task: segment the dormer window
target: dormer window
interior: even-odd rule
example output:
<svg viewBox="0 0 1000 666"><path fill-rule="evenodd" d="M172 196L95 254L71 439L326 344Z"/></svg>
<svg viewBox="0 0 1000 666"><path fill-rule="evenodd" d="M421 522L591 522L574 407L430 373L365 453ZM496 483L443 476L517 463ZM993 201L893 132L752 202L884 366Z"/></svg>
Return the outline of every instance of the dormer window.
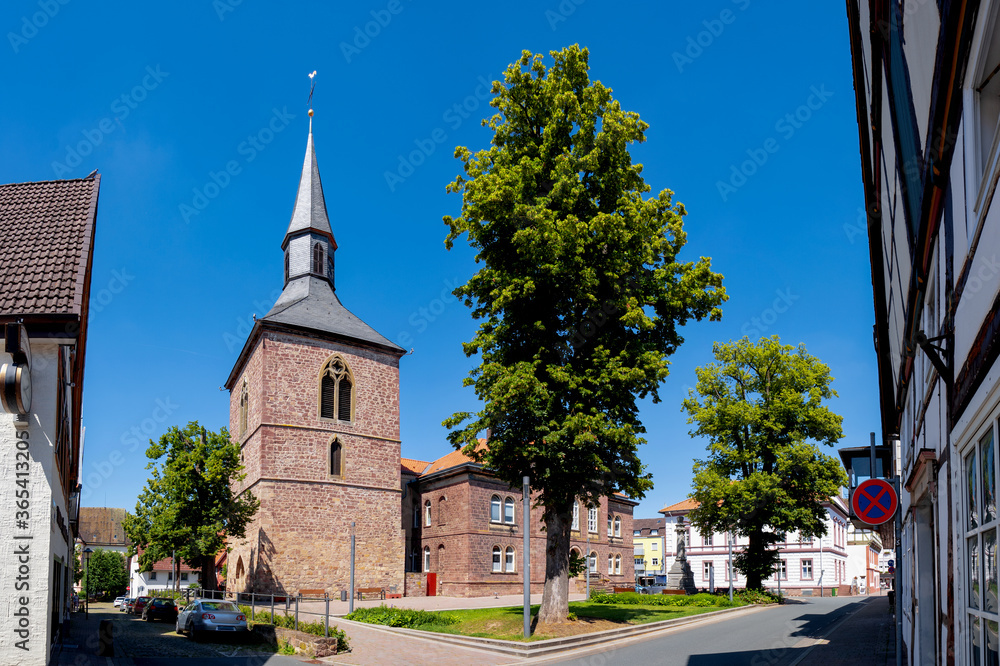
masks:
<svg viewBox="0 0 1000 666"><path fill-rule="evenodd" d="M313 247L312 252L312 273L320 275L324 275L324 252L322 244L318 242L316 242Z"/></svg>

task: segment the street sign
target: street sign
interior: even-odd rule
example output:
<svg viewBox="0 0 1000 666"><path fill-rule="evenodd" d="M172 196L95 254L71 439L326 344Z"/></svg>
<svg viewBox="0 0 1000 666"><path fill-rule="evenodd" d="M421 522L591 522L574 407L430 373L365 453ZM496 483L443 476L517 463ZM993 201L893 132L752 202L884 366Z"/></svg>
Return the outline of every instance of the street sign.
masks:
<svg viewBox="0 0 1000 666"><path fill-rule="evenodd" d="M893 566L889 566L887 569L887 573L889 574L893 574L895 573L895 569Z"/></svg>
<svg viewBox="0 0 1000 666"><path fill-rule="evenodd" d="M878 525L888 522L894 515L898 507L898 499L890 482L880 479L870 479L861 483L855 490L852 497L852 507L856 516L863 522L869 525Z"/></svg>

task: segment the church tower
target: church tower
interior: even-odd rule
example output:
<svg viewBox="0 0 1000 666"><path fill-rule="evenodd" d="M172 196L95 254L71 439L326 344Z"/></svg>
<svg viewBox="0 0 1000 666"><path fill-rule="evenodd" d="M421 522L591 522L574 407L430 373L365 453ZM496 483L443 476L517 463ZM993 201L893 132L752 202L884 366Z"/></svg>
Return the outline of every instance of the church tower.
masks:
<svg viewBox="0 0 1000 666"><path fill-rule="evenodd" d="M292 216L281 246L284 253L284 289L268 315L257 320L225 385L231 392L230 434L240 446L246 477L234 490L253 493L261 505L243 540L231 540L227 571L227 590L294 595L301 590L324 590L334 596L349 586L351 522L356 522L356 586L403 592L404 538L400 523L400 495L399 360L404 352L344 307L335 291L334 255L338 247L329 220L314 145L310 109L310 125L303 167Z"/></svg>

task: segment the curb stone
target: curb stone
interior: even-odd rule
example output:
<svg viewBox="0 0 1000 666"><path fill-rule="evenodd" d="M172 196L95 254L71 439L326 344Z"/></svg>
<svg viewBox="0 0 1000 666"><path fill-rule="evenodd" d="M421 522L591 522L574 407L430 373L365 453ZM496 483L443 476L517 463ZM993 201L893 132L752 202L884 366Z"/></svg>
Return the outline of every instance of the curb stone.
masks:
<svg viewBox="0 0 1000 666"><path fill-rule="evenodd" d="M527 658L543 656L570 649L593 646L625 638L655 633L660 631L719 618L726 615L751 613L771 607L772 605L749 605L645 624L637 625L568 637L555 638L529 643L424 631L357 622L341 619L344 624L357 625L376 630L465 647L488 651L514 657Z"/></svg>

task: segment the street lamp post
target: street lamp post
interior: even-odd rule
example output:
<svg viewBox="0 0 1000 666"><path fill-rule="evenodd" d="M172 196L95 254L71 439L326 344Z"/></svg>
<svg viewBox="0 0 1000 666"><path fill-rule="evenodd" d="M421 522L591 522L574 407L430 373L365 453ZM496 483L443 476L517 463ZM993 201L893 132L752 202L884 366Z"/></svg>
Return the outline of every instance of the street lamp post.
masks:
<svg viewBox="0 0 1000 666"><path fill-rule="evenodd" d="M85 585L84 589L85 599L85 618L89 620L89 602L91 582L89 579L89 557L94 551L89 546L83 549L85 569Z"/></svg>

